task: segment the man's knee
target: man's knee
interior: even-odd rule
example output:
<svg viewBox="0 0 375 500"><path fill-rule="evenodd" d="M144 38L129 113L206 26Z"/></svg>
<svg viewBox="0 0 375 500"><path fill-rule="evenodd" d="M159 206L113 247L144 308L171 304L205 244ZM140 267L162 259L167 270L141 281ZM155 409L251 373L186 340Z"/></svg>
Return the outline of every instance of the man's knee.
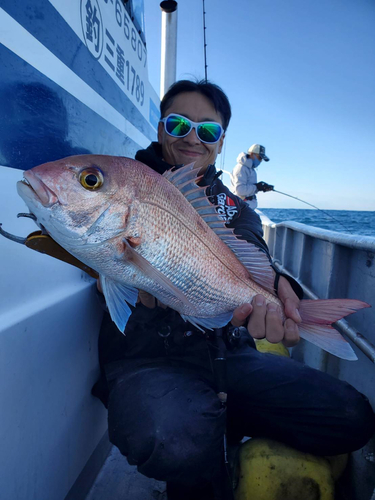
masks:
<svg viewBox="0 0 375 500"><path fill-rule="evenodd" d="M367 398L362 394L358 392L351 398L350 402L346 408L345 416L346 426L346 436L348 448L348 451L354 451L363 447L371 438L375 432L375 415Z"/></svg>
<svg viewBox="0 0 375 500"><path fill-rule="evenodd" d="M159 398L143 399L144 406L121 400L121 387L115 387L111 392L108 409L108 423L110 440L127 458L131 465L137 465L139 471L146 476L165 481L176 481L180 483L196 481L203 482L209 477L216 466L216 457L221 456L225 426L225 414L215 393L211 395L203 389L186 398L182 391L172 391Z"/></svg>
<svg viewBox="0 0 375 500"><path fill-rule="evenodd" d="M170 418L151 426L144 427L142 432L125 436L121 433L119 427L109 427L110 437L111 442L116 445L127 458L131 465L137 465L139 472L145 475L159 480L190 484L197 483L203 483L209 480L218 466L218 462L223 448L223 439L224 427L220 421L210 421L203 416L194 420L195 427L188 428L182 423Z"/></svg>

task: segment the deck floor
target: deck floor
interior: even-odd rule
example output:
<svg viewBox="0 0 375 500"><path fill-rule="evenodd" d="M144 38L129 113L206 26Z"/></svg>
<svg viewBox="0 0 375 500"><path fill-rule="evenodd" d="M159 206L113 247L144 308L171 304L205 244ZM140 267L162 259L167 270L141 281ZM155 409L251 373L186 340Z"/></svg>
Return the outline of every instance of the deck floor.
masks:
<svg viewBox="0 0 375 500"><path fill-rule="evenodd" d="M166 500L166 484L146 477L140 474L135 466L130 466L125 458L114 445L87 496L85 500L101 500L105 499L118 500Z"/></svg>
<svg viewBox="0 0 375 500"><path fill-rule="evenodd" d="M130 466L125 458L119 451L117 447L113 446L85 500L101 500L105 499L118 500L167 500L166 491L166 483L151 479L144 476L138 472L136 466ZM344 485L348 476L345 473L336 485L335 500L349 500L348 491L351 489L349 484ZM233 460L237 447L229 449L230 460Z"/></svg>

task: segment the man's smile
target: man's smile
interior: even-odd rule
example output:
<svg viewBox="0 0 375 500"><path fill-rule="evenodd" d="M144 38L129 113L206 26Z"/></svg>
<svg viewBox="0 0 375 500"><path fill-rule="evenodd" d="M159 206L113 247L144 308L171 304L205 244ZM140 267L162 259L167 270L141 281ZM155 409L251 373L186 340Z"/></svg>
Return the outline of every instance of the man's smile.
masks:
<svg viewBox="0 0 375 500"><path fill-rule="evenodd" d="M197 151L183 149L179 149L179 152L184 155L186 156L197 157L201 156L201 155L205 153Z"/></svg>

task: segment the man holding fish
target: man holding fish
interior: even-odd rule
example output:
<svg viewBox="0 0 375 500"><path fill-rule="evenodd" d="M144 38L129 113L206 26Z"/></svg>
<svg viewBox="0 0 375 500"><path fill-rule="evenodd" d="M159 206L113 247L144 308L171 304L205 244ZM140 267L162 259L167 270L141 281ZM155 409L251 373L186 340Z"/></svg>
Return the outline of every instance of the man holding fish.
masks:
<svg viewBox="0 0 375 500"><path fill-rule="evenodd" d="M100 287L110 314L104 317L99 342L99 351L102 376L92 391L108 407L109 438L143 475L166 481L169 500L214 499L214 488L221 473L225 431L231 442L239 442L243 436L267 437L316 455L337 455L361 448L375 431L375 417L367 399L348 384L287 358L258 352L253 339L262 338L292 346L302 337L344 359L355 360L356 356L350 344L329 324L368 305L355 299L303 300L300 287L294 280L273 270L258 215L220 181L214 165L222 146L231 115L230 103L223 91L212 83L181 81L172 86L162 100L157 142L138 152L135 161L128 158L96 155L79 155L38 166L26 171L17 188L37 222L64 249L100 275ZM223 406L217 394L218 372L214 375L212 366L224 358L223 342L226 346L226 379L227 407Z"/></svg>
<svg viewBox="0 0 375 500"><path fill-rule="evenodd" d="M223 451L223 437L226 426L229 440L236 441L245 436L261 436L276 439L303 451L319 455L332 455L344 453L360 448L368 441L375 429L374 415L367 399L348 384L286 358L259 353L252 338L265 338L274 343L282 341L287 346L294 346L299 340L298 324L302 321L298 311L302 293L297 283L285 276L275 275L275 287L285 310L284 321L278 304L266 301L264 294L258 293L251 302L235 308L231 324L237 326L245 325L247 329L241 328L241 337L234 342L227 341L228 405L225 411L217 398L211 367L213 348L199 329L183 321L176 311L166 307L149 293L141 291L122 337L108 315L104 318L100 340L100 357L105 376L93 389L109 409L109 438L139 471L147 476L166 481L168 499L214 499L213 483L220 470ZM157 142L137 153L136 158L161 174L177 165L194 164L202 168L200 185L207 186L207 195L229 227L235 228L235 234L253 244L269 257L258 215L222 184L214 167L217 156L221 152L231 113L229 102L220 87L204 82L179 81L163 97Z"/></svg>

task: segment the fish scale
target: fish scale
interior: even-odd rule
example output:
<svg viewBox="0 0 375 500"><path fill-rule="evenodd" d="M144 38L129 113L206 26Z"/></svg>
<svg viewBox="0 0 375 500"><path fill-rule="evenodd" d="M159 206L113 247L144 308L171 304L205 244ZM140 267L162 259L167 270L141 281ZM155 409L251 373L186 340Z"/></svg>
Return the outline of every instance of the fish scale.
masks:
<svg viewBox="0 0 375 500"><path fill-rule="evenodd" d="M178 192L178 200L167 198L169 203L160 207L153 205L149 206L146 199L139 217L144 223L141 230L145 232L146 243L141 243L139 250L151 263L179 286L186 295L191 303L196 305L199 310L181 310L185 314L198 314L203 312L210 315L223 311L224 306L228 311L245 302L250 301L253 296L262 290L249 277L249 273L228 248L202 220L196 212ZM159 243L154 250L150 239L157 234L157 242L162 241L163 254L158 256ZM202 297L210 297L207 306L202 305ZM176 206L181 206L183 201L184 210L176 210Z"/></svg>
<svg viewBox="0 0 375 500"><path fill-rule="evenodd" d="M228 311L252 298L261 289L254 284L252 289L248 273L242 264L237 260L233 254L218 238L208 226L204 227L201 220L199 224L194 224L195 213L193 209L186 212L171 212L172 207L165 207L149 206L146 200L139 209L139 220L144 222L142 226L142 237L145 241L137 249L153 266L161 271L185 293L189 300L197 308L193 309L182 308L181 312L185 314L200 315L198 314L214 315L219 312L223 312L223 305ZM235 271L250 284L246 285L239 285ZM201 243L205 239L210 241L210 247ZM228 262L233 268L231 269L224 265L221 261ZM167 301L167 297L161 296L158 300ZM208 300L206 305L201 304L203 299ZM219 253L221 260L216 257Z"/></svg>

